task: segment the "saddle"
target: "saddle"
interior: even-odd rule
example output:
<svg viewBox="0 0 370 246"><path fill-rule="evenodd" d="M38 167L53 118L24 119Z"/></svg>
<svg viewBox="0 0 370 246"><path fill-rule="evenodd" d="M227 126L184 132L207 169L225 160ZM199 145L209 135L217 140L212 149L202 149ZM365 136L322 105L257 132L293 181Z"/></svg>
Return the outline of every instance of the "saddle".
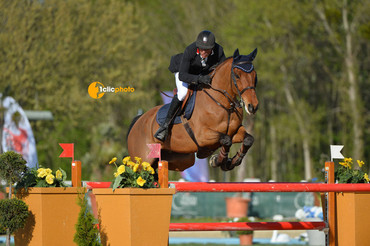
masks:
<svg viewBox="0 0 370 246"><path fill-rule="evenodd" d="M173 124L177 124L182 123L181 116L183 115L184 118L188 120L190 119L193 112L195 105L196 93L197 92L190 89L188 89L188 93L183 101L183 103L179 112L173 121ZM156 120L159 125L163 124L166 118L170 105L170 103L163 105L158 111L156 116ZM176 90L175 88L175 92L176 94Z"/></svg>

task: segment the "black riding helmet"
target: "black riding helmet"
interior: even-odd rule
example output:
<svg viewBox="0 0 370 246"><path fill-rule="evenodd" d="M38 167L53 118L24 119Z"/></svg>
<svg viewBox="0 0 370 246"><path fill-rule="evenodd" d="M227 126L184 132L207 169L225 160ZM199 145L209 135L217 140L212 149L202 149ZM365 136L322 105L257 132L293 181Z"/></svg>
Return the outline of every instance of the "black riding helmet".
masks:
<svg viewBox="0 0 370 246"><path fill-rule="evenodd" d="M215 37L213 33L207 30L203 30L205 31L200 32L197 38L196 42L196 46L201 49L212 49L215 45Z"/></svg>

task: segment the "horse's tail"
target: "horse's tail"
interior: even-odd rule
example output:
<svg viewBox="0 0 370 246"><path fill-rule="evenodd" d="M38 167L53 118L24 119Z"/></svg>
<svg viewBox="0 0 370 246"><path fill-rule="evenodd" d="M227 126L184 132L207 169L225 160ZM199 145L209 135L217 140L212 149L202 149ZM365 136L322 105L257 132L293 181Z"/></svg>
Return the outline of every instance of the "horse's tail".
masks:
<svg viewBox="0 0 370 246"><path fill-rule="evenodd" d="M138 114L140 115L135 116L132 121L130 125L129 126L128 131L126 137L126 143L128 139L128 136L133 126L136 122L142 115L143 114Z"/></svg>

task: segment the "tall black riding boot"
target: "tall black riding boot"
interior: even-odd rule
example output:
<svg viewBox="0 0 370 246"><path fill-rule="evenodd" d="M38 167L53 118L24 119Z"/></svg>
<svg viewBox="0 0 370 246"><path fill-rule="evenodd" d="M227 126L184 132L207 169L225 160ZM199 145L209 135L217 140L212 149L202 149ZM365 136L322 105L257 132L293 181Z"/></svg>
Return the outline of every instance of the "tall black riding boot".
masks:
<svg viewBox="0 0 370 246"><path fill-rule="evenodd" d="M175 115L182 104L182 101L179 101L177 95L175 95L172 100L166 117L165 121L160 127L155 134L154 137L163 142L164 142L168 134L170 125L172 124L173 120L175 117Z"/></svg>

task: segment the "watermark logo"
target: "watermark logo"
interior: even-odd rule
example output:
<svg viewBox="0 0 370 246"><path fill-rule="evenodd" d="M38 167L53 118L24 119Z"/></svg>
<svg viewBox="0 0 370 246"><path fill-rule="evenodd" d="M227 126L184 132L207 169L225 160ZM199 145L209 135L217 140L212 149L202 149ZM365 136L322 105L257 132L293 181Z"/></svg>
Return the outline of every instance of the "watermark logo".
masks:
<svg viewBox="0 0 370 246"><path fill-rule="evenodd" d="M134 88L129 86L127 87L113 87L109 86L105 87L101 82L93 82L89 85L88 89L88 93L90 96L91 97L95 99L98 99L104 96L105 93L109 93L130 92L134 92L135 90Z"/></svg>
<svg viewBox="0 0 370 246"><path fill-rule="evenodd" d="M102 90L99 88L104 88L104 85L102 83L98 82L94 82L90 84L88 88L88 92L90 96L91 97L95 99L97 99L101 98L104 94L105 93L100 91Z"/></svg>

